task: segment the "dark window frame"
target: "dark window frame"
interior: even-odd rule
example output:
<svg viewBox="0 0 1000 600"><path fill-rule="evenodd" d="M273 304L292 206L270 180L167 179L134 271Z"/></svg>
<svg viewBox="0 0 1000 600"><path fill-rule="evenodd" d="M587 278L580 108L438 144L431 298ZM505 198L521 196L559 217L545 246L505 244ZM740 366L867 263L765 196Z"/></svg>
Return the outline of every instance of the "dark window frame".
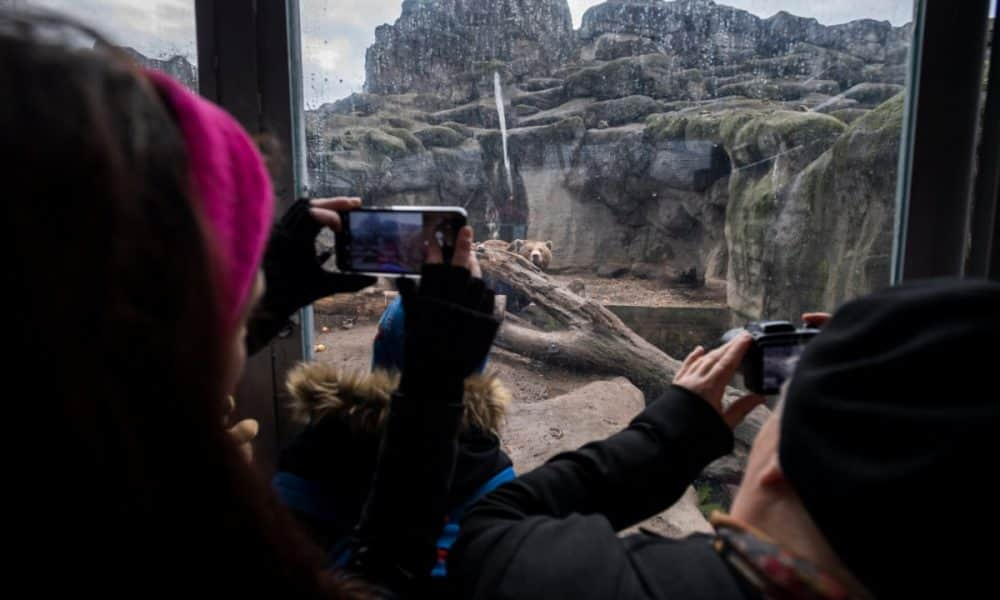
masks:
<svg viewBox="0 0 1000 600"><path fill-rule="evenodd" d="M977 132L980 116L983 69L991 0L924 0L915 2L914 41L911 47L903 137L901 146L892 283L928 278L964 276L970 242L969 230L973 191L976 187Z"/></svg>
<svg viewBox="0 0 1000 600"><path fill-rule="evenodd" d="M253 134L262 134L274 139L290 158L275 165L276 218L280 216L305 190L305 135L302 117L302 96L298 0L195 0L200 93L226 109ZM281 444L298 430L285 409L284 379L287 371L300 361L311 359L312 341L312 307L299 312L290 327L265 349L250 358L237 393L240 416L257 418L262 428L255 444L256 461L265 473L274 473Z"/></svg>
<svg viewBox="0 0 1000 600"><path fill-rule="evenodd" d="M985 277L1000 281L1000 211L998 207L998 190L1000 186L1000 52L998 48L1000 35L994 21L991 46L990 69L982 120L983 125L978 152L978 169L973 200L972 219L970 225L971 240L966 275L972 277Z"/></svg>

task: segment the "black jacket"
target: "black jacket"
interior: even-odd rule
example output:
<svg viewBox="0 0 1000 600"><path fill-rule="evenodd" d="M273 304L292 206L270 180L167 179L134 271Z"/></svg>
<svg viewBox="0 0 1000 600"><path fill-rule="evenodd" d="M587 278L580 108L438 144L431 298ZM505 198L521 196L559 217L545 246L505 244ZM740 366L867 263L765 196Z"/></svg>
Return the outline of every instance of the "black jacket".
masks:
<svg viewBox="0 0 1000 600"><path fill-rule="evenodd" d="M670 598L727 600L760 596L715 553L710 535L694 535L682 540L671 540L646 533L619 538L617 532L652 516L674 503L709 462L732 451L733 435L710 405L687 390L675 387L645 409L625 430L607 439L557 456L542 466L490 494L468 513L448 564L467 598L665 599Z"/></svg>

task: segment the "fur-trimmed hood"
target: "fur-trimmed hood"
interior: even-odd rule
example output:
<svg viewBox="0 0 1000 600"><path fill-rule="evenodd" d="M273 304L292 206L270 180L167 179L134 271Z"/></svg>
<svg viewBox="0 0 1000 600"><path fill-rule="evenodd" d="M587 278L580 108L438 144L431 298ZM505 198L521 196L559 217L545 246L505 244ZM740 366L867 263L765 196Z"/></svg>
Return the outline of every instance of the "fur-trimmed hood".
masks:
<svg viewBox="0 0 1000 600"><path fill-rule="evenodd" d="M399 375L379 371L365 374L343 370L321 363L305 363L291 370L287 382L294 417L308 425L281 450L274 487L284 503L299 515L320 544L328 547L331 542L349 537L357 523L369 498L374 475L379 469L380 446L384 441L380 429L387 420L393 394L399 383ZM510 458L503 452L497 432L504 418L509 395L494 374L470 378L466 381L462 429L457 437L453 465L429 463L418 472L397 475L417 489L424 489L422 479L450 476L450 484L441 499L449 512L465 505L482 493L484 485L505 473L512 477Z"/></svg>
<svg viewBox="0 0 1000 600"><path fill-rule="evenodd" d="M398 387L400 378L399 373L376 370L370 373L342 370L327 364L314 362L300 364L289 373L285 385L291 398L290 407L294 419L304 424L315 423L330 416L345 420L353 431L371 433L380 430L387 416L393 393ZM494 373L471 376L465 381L463 431L474 428L497 435L503 423L511 397L509 392Z"/></svg>

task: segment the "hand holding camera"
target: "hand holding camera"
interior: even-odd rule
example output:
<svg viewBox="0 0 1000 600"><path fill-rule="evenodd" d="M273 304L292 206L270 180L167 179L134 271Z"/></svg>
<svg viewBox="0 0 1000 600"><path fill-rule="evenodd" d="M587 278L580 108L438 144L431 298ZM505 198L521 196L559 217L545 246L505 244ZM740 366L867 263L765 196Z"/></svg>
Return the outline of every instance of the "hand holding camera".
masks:
<svg viewBox="0 0 1000 600"><path fill-rule="evenodd" d="M723 399L726 388L732 379L753 342L752 336L748 333L742 333L726 344L708 352L700 345L688 355L675 376L673 383L698 395L712 406L722 417L729 427L733 428L740 423L751 410L765 401L762 396L755 394L746 395L727 407L723 407Z"/></svg>
<svg viewBox="0 0 1000 600"><path fill-rule="evenodd" d="M758 405L764 402L764 395L777 393L794 368L794 362L806 344L831 317L826 313L808 313L803 315L804 327L798 328L788 322L778 321L751 323L745 328L732 329L723 336L724 345L707 352L701 345L689 354L675 376L673 383L702 397L721 415L730 428L734 428ZM726 388L739 369L743 370L745 386L752 392L726 407L722 403Z"/></svg>

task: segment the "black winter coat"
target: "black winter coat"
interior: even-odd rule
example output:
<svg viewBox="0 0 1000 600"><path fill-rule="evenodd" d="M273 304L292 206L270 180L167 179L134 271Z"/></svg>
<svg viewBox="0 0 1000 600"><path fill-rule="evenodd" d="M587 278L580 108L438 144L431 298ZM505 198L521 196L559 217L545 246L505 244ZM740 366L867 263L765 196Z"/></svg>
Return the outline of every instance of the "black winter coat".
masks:
<svg viewBox="0 0 1000 600"><path fill-rule="evenodd" d="M713 549L711 536L695 535L677 541L645 533L619 538L618 532L654 515L676 502L705 466L733 449L733 435L716 412L702 399L682 388L672 387L663 397L648 406L625 430L605 440L589 444L576 451L558 455L544 465L491 493L466 515L448 566L466 598L505 599L559 598L588 599L742 599L760 597Z"/></svg>

